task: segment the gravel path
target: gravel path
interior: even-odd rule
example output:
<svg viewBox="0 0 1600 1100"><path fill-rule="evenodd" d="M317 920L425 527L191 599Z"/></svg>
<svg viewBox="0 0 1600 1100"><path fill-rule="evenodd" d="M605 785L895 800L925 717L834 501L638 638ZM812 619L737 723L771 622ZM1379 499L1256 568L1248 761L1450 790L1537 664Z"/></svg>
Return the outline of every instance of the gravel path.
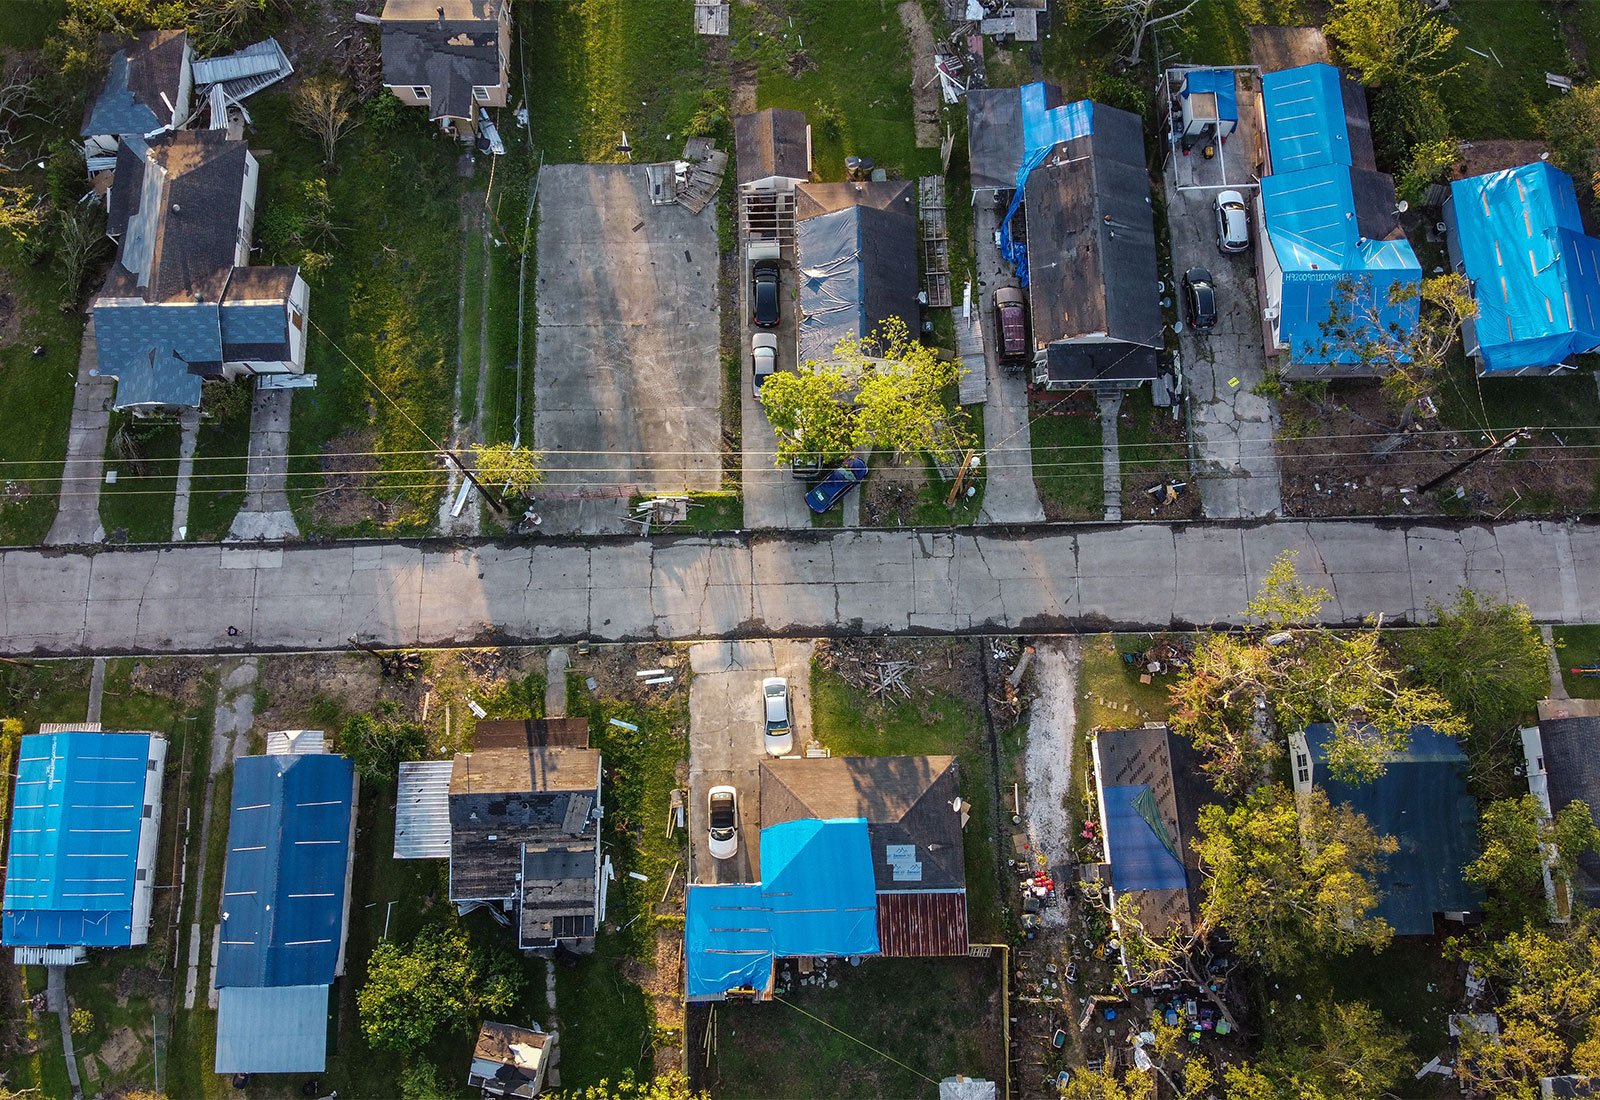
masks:
<svg viewBox="0 0 1600 1100"><path fill-rule="evenodd" d="M1070 638L1036 642L1033 680L1037 694L1030 707L1025 756L1027 796L1024 806L1024 824L1034 852L1043 852L1053 865L1059 866L1070 845L1069 824L1066 801L1072 787L1072 749L1076 728L1075 704L1079 665L1078 640ZM1065 927L1065 906L1046 907L1041 916L1046 927Z"/></svg>

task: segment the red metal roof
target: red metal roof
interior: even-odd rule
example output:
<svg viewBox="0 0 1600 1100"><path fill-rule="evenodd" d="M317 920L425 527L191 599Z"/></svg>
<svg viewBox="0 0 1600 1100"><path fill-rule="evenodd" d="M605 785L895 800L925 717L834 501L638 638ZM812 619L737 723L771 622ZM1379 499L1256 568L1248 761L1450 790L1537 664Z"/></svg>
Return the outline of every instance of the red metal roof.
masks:
<svg viewBox="0 0 1600 1100"><path fill-rule="evenodd" d="M913 892L881 892L877 894L877 924L881 955L891 957L966 955L968 946L968 930L965 891L936 892L917 891Z"/></svg>

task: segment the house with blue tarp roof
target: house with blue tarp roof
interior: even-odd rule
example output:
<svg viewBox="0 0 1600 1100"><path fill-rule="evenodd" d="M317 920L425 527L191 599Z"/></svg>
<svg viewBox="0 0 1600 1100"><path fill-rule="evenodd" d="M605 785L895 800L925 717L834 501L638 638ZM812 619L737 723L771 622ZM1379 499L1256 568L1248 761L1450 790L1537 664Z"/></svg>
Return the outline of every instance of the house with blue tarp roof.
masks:
<svg viewBox="0 0 1600 1100"><path fill-rule="evenodd" d="M12 807L3 910L3 943L14 948L16 963L64 965L84 961L86 948L138 946L147 943L160 821L162 782L167 743L160 735L142 732L101 732L97 724L47 726L21 739Z"/></svg>
<svg viewBox="0 0 1600 1100"><path fill-rule="evenodd" d="M215 978L219 996L215 1069L219 1074L317 1072L325 1068L329 986L343 972L358 783L351 760L316 750L283 754L241 758L235 763Z"/></svg>
<svg viewBox="0 0 1600 1100"><path fill-rule="evenodd" d="M1301 794L1320 787L1333 805L1346 804L1361 814L1379 835L1393 836L1399 849L1387 857L1375 883L1382 897L1372 915L1387 921L1397 935L1433 935L1436 915L1459 921L1484 906L1482 889L1464 878L1464 869L1478 856L1478 812L1466 785L1467 758L1457 741L1426 726L1413 727L1405 750L1384 755L1384 775L1366 783L1337 779L1328 771L1327 752L1334 731L1328 724L1314 724L1289 739L1295 791Z"/></svg>
<svg viewBox="0 0 1600 1100"><path fill-rule="evenodd" d="M1372 374L1376 368L1325 332L1343 286L1355 288L1350 310L1359 329L1375 337L1408 333L1417 323L1421 267L1400 226L1393 179L1376 170L1364 93L1331 65L1315 64L1263 74L1261 97L1267 132L1266 166L1259 191L1260 257L1269 333L1268 354L1278 357L1284 377Z"/></svg>
<svg viewBox="0 0 1600 1100"><path fill-rule="evenodd" d="M1480 376L1538 375L1573 367L1572 357L1600 349L1600 241L1586 234L1571 177L1543 161L1452 182L1443 210L1451 268L1468 279L1479 311L1462 325L1464 350L1477 359Z"/></svg>

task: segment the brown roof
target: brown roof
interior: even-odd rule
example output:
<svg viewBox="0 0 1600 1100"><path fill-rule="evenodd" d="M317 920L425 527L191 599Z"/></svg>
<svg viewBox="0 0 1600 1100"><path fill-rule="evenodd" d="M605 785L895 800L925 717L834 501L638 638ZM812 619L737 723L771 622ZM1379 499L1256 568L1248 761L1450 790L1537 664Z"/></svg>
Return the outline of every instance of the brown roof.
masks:
<svg viewBox="0 0 1600 1100"><path fill-rule="evenodd" d="M906 212L914 216L916 212L912 196L912 183L908 180L812 183L796 184L796 217L798 221L858 205L881 210Z"/></svg>
<svg viewBox="0 0 1600 1100"><path fill-rule="evenodd" d="M591 790L595 788L601 754L597 750L560 746L498 744L455 756L450 788L450 795Z"/></svg>
<svg viewBox="0 0 1600 1100"><path fill-rule="evenodd" d="M968 947L968 927L965 890L944 892L881 892L877 894L877 924L881 955L892 957L910 957L966 955Z"/></svg>
<svg viewBox="0 0 1600 1100"><path fill-rule="evenodd" d="M280 302L288 299L300 270L294 266L275 266L271 267L245 267L233 269L222 298L226 302Z"/></svg>
<svg viewBox="0 0 1600 1100"><path fill-rule="evenodd" d="M742 184L773 177L808 180L810 176L806 116L799 110L767 109L748 115L741 115L734 120L737 181Z"/></svg>
<svg viewBox="0 0 1600 1100"><path fill-rule="evenodd" d="M553 718L549 719L492 719L479 721L476 725L473 740L476 751L494 748L525 748L533 746L578 748L585 749L589 747L588 718Z"/></svg>

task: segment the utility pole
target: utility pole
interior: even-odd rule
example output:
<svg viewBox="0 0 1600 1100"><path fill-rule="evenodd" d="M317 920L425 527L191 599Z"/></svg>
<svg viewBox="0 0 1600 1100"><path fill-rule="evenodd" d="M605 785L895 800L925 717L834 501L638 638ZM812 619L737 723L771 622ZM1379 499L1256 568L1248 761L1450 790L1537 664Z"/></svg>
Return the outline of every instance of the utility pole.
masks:
<svg viewBox="0 0 1600 1100"><path fill-rule="evenodd" d="M1418 495L1428 492L1444 483L1483 458L1508 450L1520 439L1528 435L1530 428L1523 427L1479 450L1426 483L1418 487L1415 491Z"/></svg>
<svg viewBox="0 0 1600 1100"><path fill-rule="evenodd" d="M977 468L979 461L973 450L969 449L963 457L961 467L957 474L950 492L946 500L947 507L953 507L970 473Z"/></svg>
<svg viewBox="0 0 1600 1100"><path fill-rule="evenodd" d="M458 457L453 449L445 449L443 453L479 491L497 513L504 513L505 507L496 495L490 492Z"/></svg>

